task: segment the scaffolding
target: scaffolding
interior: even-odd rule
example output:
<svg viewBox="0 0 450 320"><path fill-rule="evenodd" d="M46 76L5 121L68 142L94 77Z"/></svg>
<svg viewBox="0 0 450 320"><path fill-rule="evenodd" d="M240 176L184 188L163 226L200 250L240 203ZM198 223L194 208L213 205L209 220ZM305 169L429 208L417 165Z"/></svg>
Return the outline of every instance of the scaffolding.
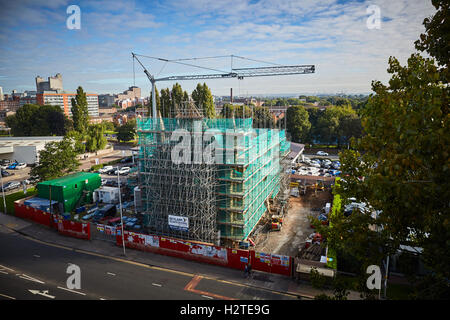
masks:
<svg viewBox="0 0 450 320"><path fill-rule="evenodd" d="M139 181L142 192L143 210L146 218L144 224L148 231L156 234L206 242L228 244L246 239L266 211L266 199L276 199L282 203L287 201L285 195L289 186L286 165L286 157L290 149L290 143L286 140L285 131L275 128L253 128L252 118L213 119L203 118L202 114L191 110L173 118L145 118L137 119L137 129L140 147L139 158ZM178 230L169 225L168 218L169 214L188 218L189 226L187 230ZM182 161L174 161L174 151L182 145ZM183 140L179 139L179 132L184 133Z"/></svg>

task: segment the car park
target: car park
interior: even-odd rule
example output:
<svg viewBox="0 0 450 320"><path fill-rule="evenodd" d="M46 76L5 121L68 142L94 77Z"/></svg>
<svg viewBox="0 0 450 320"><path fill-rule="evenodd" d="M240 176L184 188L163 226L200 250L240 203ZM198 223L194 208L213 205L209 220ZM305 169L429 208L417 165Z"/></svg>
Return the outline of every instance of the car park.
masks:
<svg viewBox="0 0 450 320"><path fill-rule="evenodd" d="M323 151L318 151L316 154L320 156L328 156L329 154Z"/></svg>

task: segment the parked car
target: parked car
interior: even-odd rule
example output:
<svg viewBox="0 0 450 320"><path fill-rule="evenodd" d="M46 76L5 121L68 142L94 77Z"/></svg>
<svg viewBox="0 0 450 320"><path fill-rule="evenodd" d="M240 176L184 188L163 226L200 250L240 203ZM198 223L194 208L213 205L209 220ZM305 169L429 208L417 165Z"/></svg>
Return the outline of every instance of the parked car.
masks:
<svg viewBox="0 0 450 320"><path fill-rule="evenodd" d="M19 164L17 162L13 162L15 163L10 164L7 169L15 169L15 167Z"/></svg>
<svg viewBox="0 0 450 320"><path fill-rule="evenodd" d="M106 186L113 187L117 187L118 185L118 184L117 180L106 180L105 185Z"/></svg>
<svg viewBox="0 0 450 320"><path fill-rule="evenodd" d="M120 161L121 163L125 163L132 162L132 158L131 157L127 157L125 158Z"/></svg>
<svg viewBox="0 0 450 320"><path fill-rule="evenodd" d="M107 166L106 166L98 170L99 173L108 173L110 171L114 170L113 166L109 165Z"/></svg>
<svg viewBox="0 0 450 320"><path fill-rule="evenodd" d="M121 169L115 171L114 174L125 175L129 173L131 169L130 167L124 167L120 168Z"/></svg>
<svg viewBox="0 0 450 320"><path fill-rule="evenodd" d="M332 165L331 165L333 169L338 169L336 170L340 169L340 167L341 165L339 161L333 161Z"/></svg>
<svg viewBox="0 0 450 320"><path fill-rule="evenodd" d="M1 171L1 175L4 177L11 176L15 174L13 173L11 173L7 171L2 169Z"/></svg>
<svg viewBox="0 0 450 320"><path fill-rule="evenodd" d="M1 166L0 164L0 168L3 170L4 170L8 169L9 165L10 164L2 164Z"/></svg>
<svg viewBox="0 0 450 320"><path fill-rule="evenodd" d="M27 164L25 163L18 163L15 167L14 169L22 169L26 168Z"/></svg>
<svg viewBox="0 0 450 320"><path fill-rule="evenodd" d="M29 181L30 184L34 184L38 182L39 181L39 177L37 176L31 176L26 180Z"/></svg>
<svg viewBox="0 0 450 320"><path fill-rule="evenodd" d="M21 185L21 183L17 181L12 181L7 183L3 186L3 190L6 191L12 190L20 187Z"/></svg>
<svg viewBox="0 0 450 320"><path fill-rule="evenodd" d="M328 156L329 154L323 151L318 151L316 154L320 156Z"/></svg>

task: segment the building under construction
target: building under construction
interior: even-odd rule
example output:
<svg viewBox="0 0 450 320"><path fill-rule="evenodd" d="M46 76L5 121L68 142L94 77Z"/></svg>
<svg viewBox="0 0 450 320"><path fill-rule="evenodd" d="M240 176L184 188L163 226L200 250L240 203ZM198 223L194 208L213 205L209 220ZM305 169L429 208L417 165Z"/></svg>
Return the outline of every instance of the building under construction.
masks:
<svg viewBox="0 0 450 320"><path fill-rule="evenodd" d="M252 118L209 119L205 117L193 107L189 113L179 113L174 118L144 118L136 120L140 146L139 161L139 184L142 194L142 210L145 215L144 226L149 233L185 239L228 245L247 238L266 211L269 200L277 198L276 205L284 205L287 198L289 181L287 176L289 161L285 160L290 150L290 143L286 141L285 130L274 128L253 128Z"/></svg>

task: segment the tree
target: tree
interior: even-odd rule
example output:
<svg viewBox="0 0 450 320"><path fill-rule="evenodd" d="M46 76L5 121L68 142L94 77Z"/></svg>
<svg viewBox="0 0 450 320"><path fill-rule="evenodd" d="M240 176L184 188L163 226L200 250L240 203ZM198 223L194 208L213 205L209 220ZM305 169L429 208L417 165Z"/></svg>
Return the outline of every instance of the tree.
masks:
<svg viewBox="0 0 450 320"><path fill-rule="evenodd" d="M448 82L448 66L450 59L450 3L446 0L431 0L432 4L437 10L433 17L425 18L423 23L425 27L426 33L420 35L420 39L415 42L416 50L425 51L437 61L438 65L442 66L447 70L442 70L441 74L446 77L446 81Z"/></svg>
<svg viewBox="0 0 450 320"><path fill-rule="evenodd" d="M102 149L106 146L107 142L106 138L104 135L104 126L101 124L94 124L88 126L86 138L86 151L90 152L94 152Z"/></svg>
<svg viewBox="0 0 450 320"><path fill-rule="evenodd" d="M205 82L202 86L202 84L198 83L196 88L192 93L192 99L193 99L196 106L199 110L203 111L204 116L208 118L215 118L216 114L213 98L210 90L206 84Z"/></svg>
<svg viewBox="0 0 450 320"><path fill-rule="evenodd" d="M366 214L353 214L348 218L340 216L333 220L333 231L326 235L334 245L353 252L363 262L380 265L383 258L395 252L403 244L423 249L421 257L425 265L431 272L430 276L421 281L416 297L429 297L449 298L450 292L448 284L450 259L448 254L450 233L450 215L448 204L450 197L449 161L450 149L448 83L443 83L438 68L432 59L426 59L417 54L412 54L405 66L401 66L397 59L390 57L388 72L392 75L387 86L378 81L372 82L372 90L376 93L371 96L367 105L362 111L362 123L365 134L354 146L363 153L353 150L347 150L341 153L342 170L348 174L337 191L345 200L351 197L370 204L378 213L377 217Z"/></svg>
<svg viewBox="0 0 450 320"><path fill-rule="evenodd" d="M129 121L123 125L117 128L117 138L119 142L122 141L124 142L132 140L135 138L136 130L136 124L135 120L131 120Z"/></svg>
<svg viewBox="0 0 450 320"><path fill-rule="evenodd" d="M71 140L73 144L74 151L78 154L85 153L86 149L86 146L84 142L84 138L82 134L77 131L73 130L72 130L68 132L65 137Z"/></svg>
<svg viewBox="0 0 450 320"><path fill-rule="evenodd" d="M161 90L161 96L160 100L161 106L161 113L162 117L166 117L165 118L173 116L173 111L171 112L172 107L170 90L167 88Z"/></svg>
<svg viewBox="0 0 450 320"><path fill-rule="evenodd" d="M225 103L222 108L221 113L220 113L223 118L232 118L234 115L234 106L232 104L226 103Z"/></svg>
<svg viewBox="0 0 450 320"><path fill-rule="evenodd" d="M181 86L179 83L175 83L172 88L171 93L171 107L174 112L174 114L177 114L180 109L181 105L182 106L184 94Z"/></svg>
<svg viewBox="0 0 450 320"><path fill-rule="evenodd" d="M302 106L293 106L288 108L286 114L287 121L286 124L287 130L290 134L292 138L292 141L297 142L301 142L306 140L311 127L311 123L309 121L309 116L307 110Z"/></svg>
<svg viewBox="0 0 450 320"><path fill-rule="evenodd" d="M6 121L7 125L11 128L11 133L15 136L41 136L56 135L60 136L64 135L71 126L71 122L64 114L59 106L45 105L41 106L32 104L26 104L18 109L15 115L7 116Z"/></svg>
<svg viewBox="0 0 450 320"><path fill-rule="evenodd" d="M104 120L100 123L104 126L105 130L110 131L114 131L115 129L114 123L110 121L106 121Z"/></svg>
<svg viewBox="0 0 450 320"><path fill-rule="evenodd" d="M71 107L72 117L73 121L75 130L83 134L86 132L88 125L89 121L88 106L87 101L86 94L80 85L77 90L77 94L76 97L71 99L72 109Z"/></svg>
<svg viewBox="0 0 450 320"><path fill-rule="evenodd" d="M39 152L39 164L31 169L30 176L38 176L40 181L51 180L60 177L77 170L80 164L77 159L77 154L74 149L74 142L66 138L58 142L52 142L46 143L45 148Z"/></svg>
<svg viewBox="0 0 450 320"><path fill-rule="evenodd" d="M274 118L268 107L254 107L253 110L253 127L256 128L273 128L275 124Z"/></svg>

